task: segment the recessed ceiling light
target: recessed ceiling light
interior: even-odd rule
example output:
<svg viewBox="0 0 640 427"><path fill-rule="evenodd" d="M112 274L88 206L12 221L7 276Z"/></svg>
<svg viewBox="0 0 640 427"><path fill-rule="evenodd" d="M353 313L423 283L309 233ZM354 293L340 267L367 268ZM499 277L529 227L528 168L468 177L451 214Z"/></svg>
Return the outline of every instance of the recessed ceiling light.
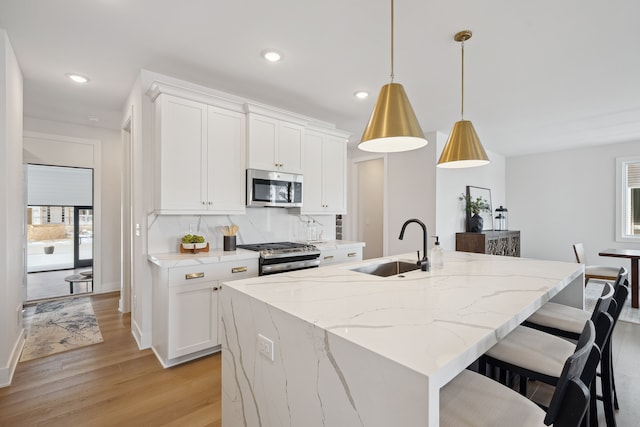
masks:
<svg viewBox="0 0 640 427"><path fill-rule="evenodd" d="M265 50L261 52L262 57L268 61L271 62L277 62L281 60L282 59L282 55L278 52L274 50L268 49L270 50Z"/></svg>
<svg viewBox="0 0 640 427"><path fill-rule="evenodd" d="M77 83L85 83L89 82L89 79L87 77L77 74L71 73L67 73L66 76L73 81Z"/></svg>
<svg viewBox="0 0 640 427"><path fill-rule="evenodd" d="M354 96L359 99L363 99L367 98L369 94L365 91L356 91L355 93L354 91Z"/></svg>

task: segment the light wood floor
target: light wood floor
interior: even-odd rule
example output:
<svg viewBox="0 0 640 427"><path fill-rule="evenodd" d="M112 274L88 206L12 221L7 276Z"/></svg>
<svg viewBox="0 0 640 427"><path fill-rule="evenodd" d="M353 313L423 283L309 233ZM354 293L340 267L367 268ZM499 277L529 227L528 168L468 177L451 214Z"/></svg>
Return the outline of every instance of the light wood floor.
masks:
<svg viewBox="0 0 640 427"><path fill-rule="evenodd" d="M220 353L164 370L151 350L139 351L130 331L130 316L118 313L118 293L92 296L93 307L104 339L103 343L18 364L11 386L0 389L0 426L165 426L221 426L221 374Z"/></svg>

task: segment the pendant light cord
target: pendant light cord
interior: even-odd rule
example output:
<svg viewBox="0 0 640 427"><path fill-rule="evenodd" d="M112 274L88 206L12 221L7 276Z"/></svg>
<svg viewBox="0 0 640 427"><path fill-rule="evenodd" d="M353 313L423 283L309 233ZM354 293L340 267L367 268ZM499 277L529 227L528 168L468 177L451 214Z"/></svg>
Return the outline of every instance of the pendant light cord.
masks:
<svg viewBox="0 0 640 427"><path fill-rule="evenodd" d="M461 119L464 120L464 40L462 40L461 45L462 58L461 65L462 70L461 75Z"/></svg>
<svg viewBox="0 0 640 427"><path fill-rule="evenodd" d="M391 62L390 79L392 83L394 79L394 0L391 0L391 15L390 13L391 19Z"/></svg>

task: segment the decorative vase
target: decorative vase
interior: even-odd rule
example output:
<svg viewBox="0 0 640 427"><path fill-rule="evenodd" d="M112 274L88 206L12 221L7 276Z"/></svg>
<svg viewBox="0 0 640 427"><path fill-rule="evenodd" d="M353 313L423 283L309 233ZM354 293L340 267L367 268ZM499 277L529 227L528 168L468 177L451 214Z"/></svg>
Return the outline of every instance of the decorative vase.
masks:
<svg viewBox="0 0 640 427"><path fill-rule="evenodd" d="M469 231L471 232L475 232L479 233L482 232L483 228L483 218L478 214L474 214L469 220Z"/></svg>

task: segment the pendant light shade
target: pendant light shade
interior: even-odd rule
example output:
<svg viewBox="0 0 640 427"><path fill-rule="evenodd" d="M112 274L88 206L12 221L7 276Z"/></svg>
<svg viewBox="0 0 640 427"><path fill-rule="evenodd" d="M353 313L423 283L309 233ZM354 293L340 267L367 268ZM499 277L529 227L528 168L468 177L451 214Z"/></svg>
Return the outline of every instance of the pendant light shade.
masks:
<svg viewBox="0 0 640 427"><path fill-rule="evenodd" d="M404 89L402 85L397 83L389 83L382 87L375 106L358 148L364 151L377 152L395 152L412 150L425 146L427 142Z"/></svg>
<svg viewBox="0 0 640 427"><path fill-rule="evenodd" d="M396 152L412 150L425 146L428 142L425 138L415 114L404 89L401 84L393 83L394 73L394 0L391 0L391 83L384 85L381 90L368 123L358 147L363 151L376 152Z"/></svg>
<svg viewBox="0 0 640 427"><path fill-rule="evenodd" d="M438 163L438 167L445 168L459 168L472 167L484 165L490 162L486 153L479 139L471 121L466 120L462 120L455 123L453 127Z"/></svg>
<svg viewBox="0 0 640 427"><path fill-rule="evenodd" d="M464 42L472 37L472 33L468 30L464 30L456 34L454 38L455 42L461 42L462 50L462 70L461 113L462 119L454 124L437 166L441 168L461 168L481 166L491 163L470 120L464 120Z"/></svg>

